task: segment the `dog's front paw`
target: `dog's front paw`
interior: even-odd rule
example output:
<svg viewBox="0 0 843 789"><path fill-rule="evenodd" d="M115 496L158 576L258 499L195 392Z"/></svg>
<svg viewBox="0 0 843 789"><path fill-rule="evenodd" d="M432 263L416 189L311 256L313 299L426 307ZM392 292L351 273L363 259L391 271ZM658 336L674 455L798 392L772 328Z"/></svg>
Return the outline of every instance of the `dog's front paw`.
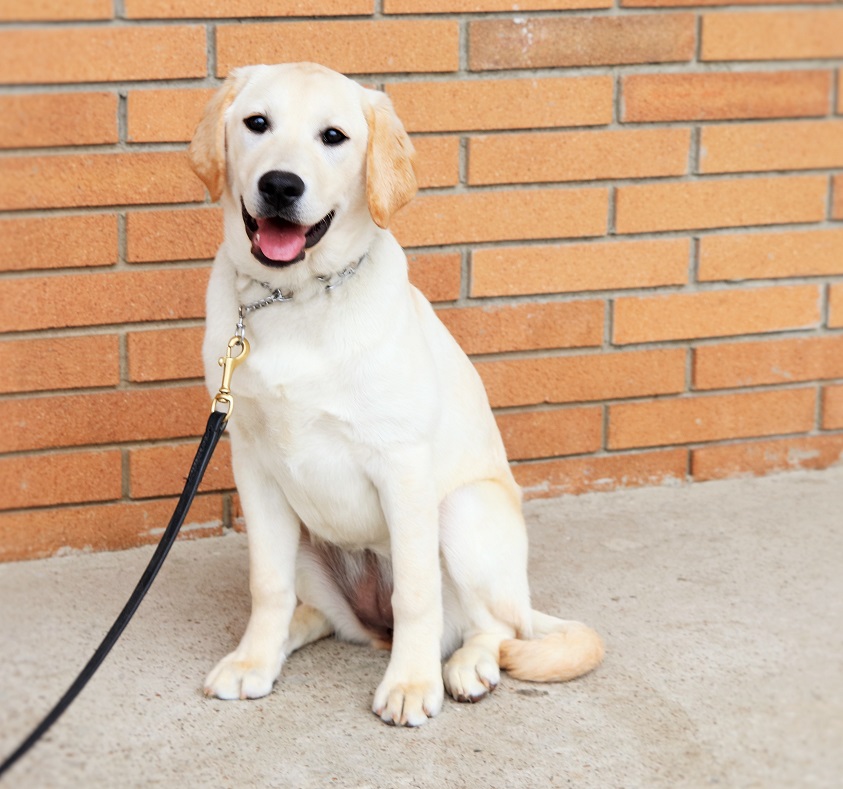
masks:
<svg viewBox="0 0 843 789"><path fill-rule="evenodd" d="M389 672L376 691L372 709L384 722L392 725L419 726L441 711L444 695L444 690L441 674L437 671L435 675L429 677L414 677L403 679L390 678Z"/></svg>
<svg viewBox="0 0 843 789"><path fill-rule="evenodd" d="M237 652L233 652L221 660L205 679L204 690L206 696L213 696L224 700L260 698L269 694L280 669L266 663L255 660L241 659Z"/></svg>

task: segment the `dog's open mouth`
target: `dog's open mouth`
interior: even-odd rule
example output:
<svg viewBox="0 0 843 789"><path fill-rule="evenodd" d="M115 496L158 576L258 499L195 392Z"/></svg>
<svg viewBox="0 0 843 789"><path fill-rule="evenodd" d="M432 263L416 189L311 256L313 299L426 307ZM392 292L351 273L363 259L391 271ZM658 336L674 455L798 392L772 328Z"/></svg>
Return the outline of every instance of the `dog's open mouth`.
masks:
<svg viewBox="0 0 843 789"><path fill-rule="evenodd" d="M249 214L241 197L241 210L246 231L251 243L251 251L255 258L265 265L279 267L290 265L304 259L305 251L318 243L328 230L334 217L333 210L313 226L309 227L293 223L280 217L255 218Z"/></svg>

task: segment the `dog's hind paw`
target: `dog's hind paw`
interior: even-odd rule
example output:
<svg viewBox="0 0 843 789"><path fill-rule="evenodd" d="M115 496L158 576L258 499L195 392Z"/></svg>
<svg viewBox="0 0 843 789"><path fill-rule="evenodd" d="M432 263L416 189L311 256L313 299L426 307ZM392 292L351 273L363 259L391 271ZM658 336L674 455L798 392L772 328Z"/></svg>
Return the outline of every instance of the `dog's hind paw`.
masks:
<svg viewBox="0 0 843 789"><path fill-rule="evenodd" d="M376 691L372 709L374 713L380 717L383 722L393 725L416 727L421 725L441 711L444 698L444 691L441 678L437 673L436 677L426 681L391 682L386 677Z"/></svg>
<svg viewBox="0 0 843 789"><path fill-rule="evenodd" d="M220 661L207 677L204 686L205 695L225 700L260 698L270 693L278 673L273 667L256 661L238 659L237 653L232 653Z"/></svg>
<svg viewBox="0 0 843 789"><path fill-rule="evenodd" d="M480 700L493 691L500 681L500 671L496 660L488 652L464 647L455 652L445 665L443 672L444 684L449 694L457 701L473 703Z"/></svg>

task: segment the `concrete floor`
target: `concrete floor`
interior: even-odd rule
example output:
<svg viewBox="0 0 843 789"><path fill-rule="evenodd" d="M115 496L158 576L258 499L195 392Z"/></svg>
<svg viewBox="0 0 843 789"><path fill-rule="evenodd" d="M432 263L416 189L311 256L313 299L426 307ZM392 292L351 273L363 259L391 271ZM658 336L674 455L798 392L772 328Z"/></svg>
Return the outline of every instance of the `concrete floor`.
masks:
<svg viewBox="0 0 843 789"><path fill-rule="evenodd" d="M476 706L447 702L440 716L416 731L385 727L369 711L371 695L387 662L387 654L327 640L293 655L272 695L249 703L203 699L200 688L205 672L236 643L246 620L248 605L244 538L238 535L178 544L137 616L88 688L41 743L8 774L8 787L599 787L761 787L843 787L843 468L826 471L536 501L526 506L531 531L533 600L540 609L588 621L606 637L608 660L595 674L565 685L533 685L506 678L491 698ZM116 554L83 555L0 566L0 751L7 753L64 691L124 602L152 551L148 548Z"/></svg>

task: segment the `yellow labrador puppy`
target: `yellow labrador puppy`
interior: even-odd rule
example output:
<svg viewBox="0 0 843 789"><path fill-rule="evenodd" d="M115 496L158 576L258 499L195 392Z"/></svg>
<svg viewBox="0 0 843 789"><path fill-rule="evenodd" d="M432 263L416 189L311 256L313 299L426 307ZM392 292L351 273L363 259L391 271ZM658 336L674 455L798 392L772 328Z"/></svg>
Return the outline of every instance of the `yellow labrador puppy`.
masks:
<svg viewBox="0 0 843 789"><path fill-rule="evenodd" d="M211 101L189 148L194 169L224 209L225 238L214 263L208 294L204 357L208 384L214 392L219 379L218 359L243 308L252 353L235 376L236 411L230 423L234 472L248 530L252 611L243 639L207 676L205 693L225 699L261 697L269 693L288 654L327 634L392 648L388 669L374 696L373 710L384 722L415 726L441 711L444 688L458 701L477 701L497 686L501 667L524 680L567 680L596 668L604 652L598 634L581 623L556 619L531 609L527 577L527 544L519 496L484 389L473 367L420 292L408 283L406 256L387 228L390 217L416 194L412 146L387 97L321 66L306 63L236 69Z"/></svg>

